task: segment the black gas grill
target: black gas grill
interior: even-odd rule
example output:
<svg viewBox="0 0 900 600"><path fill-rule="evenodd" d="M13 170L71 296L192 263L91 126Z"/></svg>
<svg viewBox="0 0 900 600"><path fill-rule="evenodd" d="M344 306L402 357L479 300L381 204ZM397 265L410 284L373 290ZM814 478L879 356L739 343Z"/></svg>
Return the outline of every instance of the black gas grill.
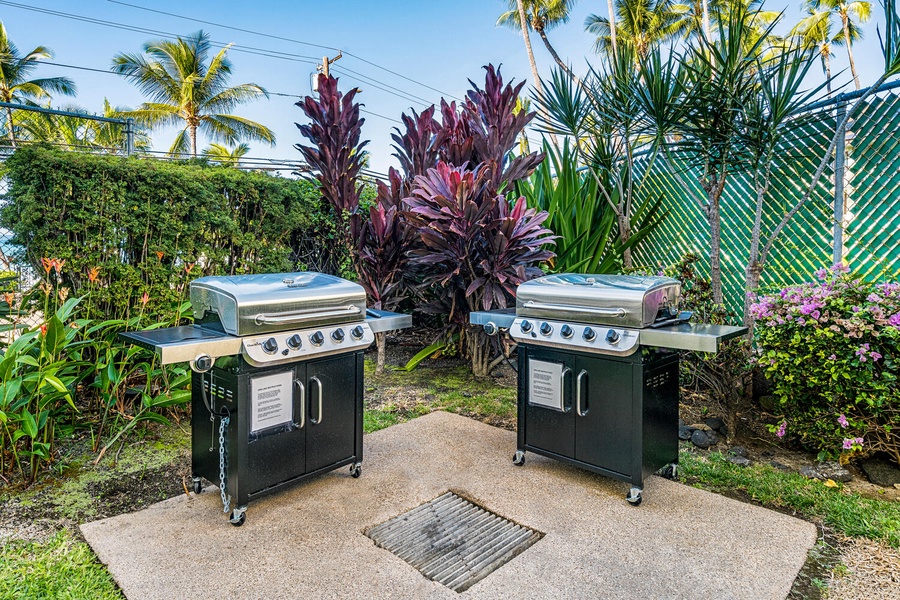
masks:
<svg viewBox="0 0 900 600"><path fill-rule="evenodd" d="M472 312L471 323L483 326L490 335L506 330L518 344L518 446L513 462L523 466L527 450L631 483L627 500L635 506L641 503L645 475L664 469L674 476L678 458L679 350L715 352L722 341L746 333L746 328L688 323L692 314L678 311L681 290L679 281L662 277L565 274L541 277L518 286L516 310Z"/></svg>
<svg viewBox="0 0 900 600"><path fill-rule="evenodd" d="M158 352L162 363L189 362L192 368L192 455L194 492L200 493L203 478L219 485L224 512L231 510L230 523L241 526L249 500L348 464L352 477L360 476L363 453L363 352L374 340L374 333L411 326L411 316L366 309L363 287L330 275L303 272L196 279L190 286L195 325L121 334L128 341Z"/></svg>

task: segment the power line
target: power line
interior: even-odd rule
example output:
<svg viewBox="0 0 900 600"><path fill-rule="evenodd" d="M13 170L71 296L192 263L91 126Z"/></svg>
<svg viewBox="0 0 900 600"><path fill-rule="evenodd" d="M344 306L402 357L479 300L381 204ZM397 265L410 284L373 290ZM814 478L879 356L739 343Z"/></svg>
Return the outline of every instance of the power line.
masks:
<svg viewBox="0 0 900 600"><path fill-rule="evenodd" d="M120 0L106 0L109 2L137 9L173 17L194 22L223 28L268 38L300 44L332 51L342 52L341 49L265 33L195 18L128 3ZM459 98L404 75L365 59L344 49L343 53L369 65L431 90L448 97L459 100Z"/></svg>

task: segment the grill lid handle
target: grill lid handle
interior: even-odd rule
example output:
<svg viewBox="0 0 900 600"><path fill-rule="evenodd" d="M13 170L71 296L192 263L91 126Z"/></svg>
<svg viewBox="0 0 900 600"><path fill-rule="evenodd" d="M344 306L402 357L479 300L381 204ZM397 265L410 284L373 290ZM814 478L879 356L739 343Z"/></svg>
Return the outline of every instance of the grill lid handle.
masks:
<svg viewBox="0 0 900 600"><path fill-rule="evenodd" d="M608 317L622 318L626 316L627 312L625 308L603 308L587 307L568 305L541 303L532 301L528 301L524 303L525 308L530 308L542 310L563 311L600 315Z"/></svg>
<svg viewBox="0 0 900 600"><path fill-rule="evenodd" d="M318 309L308 309L295 311L287 313L269 314L257 314L254 319L257 325L271 325L301 323L306 321L325 318L358 315L361 311L359 307L354 305L350 305L340 309L323 311Z"/></svg>

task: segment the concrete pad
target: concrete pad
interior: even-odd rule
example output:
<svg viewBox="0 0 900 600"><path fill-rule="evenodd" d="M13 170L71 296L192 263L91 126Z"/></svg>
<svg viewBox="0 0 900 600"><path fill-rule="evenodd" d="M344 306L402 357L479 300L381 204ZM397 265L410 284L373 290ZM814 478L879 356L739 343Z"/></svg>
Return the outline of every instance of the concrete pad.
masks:
<svg viewBox="0 0 900 600"><path fill-rule="evenodd" d="M514 467L510 461L516 446L516 434L448 413L434 413L366 436L362 478L352 479L345 468L249 504L246 523L237 529L226 521L216 489L194 497L178 496L138 512L82 525L82 533L130 600L209 598L510 598L784 599L817 536L811 523L656 477L648 478L641 506L632 508L624 499L628 485L528 453L525 467ZM505 517L545 533L545 538L460 595L431 581L390 552L376 547L362 531L434 498L452 489Z"/></svg>

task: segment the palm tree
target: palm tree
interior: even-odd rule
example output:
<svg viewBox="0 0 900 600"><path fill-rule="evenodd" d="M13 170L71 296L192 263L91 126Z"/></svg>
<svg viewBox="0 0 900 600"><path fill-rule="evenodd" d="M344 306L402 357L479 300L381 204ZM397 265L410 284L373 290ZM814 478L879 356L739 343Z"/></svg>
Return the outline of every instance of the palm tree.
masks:
<svg viewBox="0 0 900 600"><path fill-rule="evenodd" d="M239 166L241 158L249 153L250 149L249 145L245 143L239 144L232 149L222 144L212 143L209 147L203 150L202 156L213 162L229 167L235 167Z"/></svg>
<svg viewBox="0 0 900 600"><path fill-rule="evenodd" d="M833 34L832 29L831 13L826 10L819 10L807 5L806 10L808 16L803 19L792 29L791 34L801 37L801 43L806 47L816 49L821 61L824 75L826 79L827 93L830 97L832 92L831 87L831 73L830 60L833 56L831 49L831 43L840 43L842 33Z"/></svg>
<svg viewBox="0 0 900 600"><path fill-rule="evenodd" d="M869 1L858 0L848 2L844 0L806 0L806 5L811 9L817 11L826 11L831 15L836 15L840 18L843 35L843 40L832 40L837 44L846 46L852 75L854 80L856 89L860 89L860 82L856 70L852 50L852 44L862 39L864 35L860 26L871 18L871 5Z"/></svg>
<svg viewBox="0 0 900 600"><path fill-rule="evenodd" d="M28 76L36 67L40 60L53 58L51 51L43 46L39 46L23 56L9 38L4 25L0 21L0 101L36 106L35 100L48 99L54 93L74 95L76 91L75 84L69 79L65 77L42 78L29 80ZM12 147L16 147L15 128L12 111L8 106L6 111L6 125Z"/></svg>
<svg viewBox="0 0 900 600"><path fill-rule="evenodd" d="M256 84L248 83L227 87L232 70L226 55L230 45L223 48L207 63L211 45L208 35L201 30L193 35L171 41L166 40L152 41L144 44L144 54L119 54L114 57L112 70L131 79L150 101L143 104L136 110L125 112L123 116L132 117L140 124L150 127L184 124L184 128L177 136L169 150L172 155L190 154L193 158L198 155L197 136L198 128L212 140L233 144L245 140L259 140L274 145L276 134L262 124L229 113L238 105L268 95L265 89Z"/></svg>
<svg viewBox="0 0 900 600"><path fill-rule="evenodd" d="M615 23L617 43L627 45L634 49L637 59L645 58L653 45L670 40L684 32L688 26L688 22L685 18L685 11L679 10L671 0L615 0ZM596 35L594 50L599 53L610 53L612 49L612 24L610 20L597 14L590 14L585 20L584 27L587 32Z"/></svg>
<svg viewBox="0 0 900 600"><path fill-rule="evenodd" d="M498 18L497 25L502 25L517 29L526 29L522 25L523 21L540 36L545 46L557 64L568 74L573 77L573 73L561 59L549 41L546 31L569 21L569 14L576 0L507 0L509 10ZM530 53L529 57L533 64L533 54Z"/></svg>

